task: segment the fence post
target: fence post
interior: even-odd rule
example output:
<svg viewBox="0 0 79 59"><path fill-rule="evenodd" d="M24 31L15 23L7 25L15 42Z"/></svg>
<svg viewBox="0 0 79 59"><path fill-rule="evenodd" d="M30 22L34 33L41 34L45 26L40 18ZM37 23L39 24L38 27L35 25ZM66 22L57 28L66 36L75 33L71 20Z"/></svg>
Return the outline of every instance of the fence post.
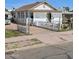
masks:
<svg viewBox="0 0 79 59"><path fill-rule="evenodd" d="M61 25L60 16L59 19L59 32L61 29Z"/></svg>

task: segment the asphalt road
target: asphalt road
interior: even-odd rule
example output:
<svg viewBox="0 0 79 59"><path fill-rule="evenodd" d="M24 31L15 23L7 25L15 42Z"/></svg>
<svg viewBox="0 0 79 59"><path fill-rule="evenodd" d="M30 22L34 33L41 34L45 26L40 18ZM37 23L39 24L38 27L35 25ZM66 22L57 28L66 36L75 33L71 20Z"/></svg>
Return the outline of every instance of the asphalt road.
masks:
<svg viewBox="0 0 79 59"><path fill-rule="evenodd" d="M40 47L36 48L27 50L20 51L17 51L11 54L6 54L5 59L73 59L73 43L71 42L66 43L57 45L48 45L38 48Z"/></svg>

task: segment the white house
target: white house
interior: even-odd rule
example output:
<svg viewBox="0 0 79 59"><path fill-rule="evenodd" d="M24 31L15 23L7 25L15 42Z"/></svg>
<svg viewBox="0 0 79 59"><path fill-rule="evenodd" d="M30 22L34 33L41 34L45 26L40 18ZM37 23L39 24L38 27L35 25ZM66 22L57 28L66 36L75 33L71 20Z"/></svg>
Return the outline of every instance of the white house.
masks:
<svg viewBox="0 0 79 59"><path fill-rule="evenodd" d="M16 10L16 20L15 20L17 23L24 24L26 23L26 20L28 17L32 19L30 20L28 21L31 21L32 24L36 26L45 27L46 27L47 24L50 24L51 28L53 28L53 30L61 28L62 20L62 12L53 7L46 2L37 2L35 3L30 4L26 5L25 5L17 9ZM48 13L50 16L50 17L51 23L48 18ZM49 27L48 25L47 27Z"/></svg>
<svg viewBox="0 0 79 59"><path fill-rule="evenodd" d="M9 11L5 11L5 18L7 19L11 19L12 17L11 13Z"/></svg>

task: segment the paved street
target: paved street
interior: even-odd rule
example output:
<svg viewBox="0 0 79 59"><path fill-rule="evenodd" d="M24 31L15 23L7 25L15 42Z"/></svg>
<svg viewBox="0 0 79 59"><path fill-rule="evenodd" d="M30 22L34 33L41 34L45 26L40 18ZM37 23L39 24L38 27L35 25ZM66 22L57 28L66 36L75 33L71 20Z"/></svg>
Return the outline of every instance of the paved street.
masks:
<svg viewBox="0 0 79 59"><path fill-rule="evenodd" d="M11 54L6 54L6 59L72 59L73 57L72 53L73 54L72 52L73 50L72 44L73 46L72 42L68 42L70 43L66 43L58 45L48 45L41 47L29 49L21 51L17 51Z"/></svg>

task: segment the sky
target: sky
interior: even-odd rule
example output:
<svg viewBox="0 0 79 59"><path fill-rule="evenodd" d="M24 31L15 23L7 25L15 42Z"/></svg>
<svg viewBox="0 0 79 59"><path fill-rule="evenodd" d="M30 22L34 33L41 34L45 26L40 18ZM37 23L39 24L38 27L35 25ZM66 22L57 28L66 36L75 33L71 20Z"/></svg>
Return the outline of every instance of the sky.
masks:
<svg viewBox="0 0 79 59"><path fill-rule="evenodd" d="M43 1L41 0L5 0L5 8L10 9L15 8L19 8L21 6L32 3L40 1ZM51 5L56 8L61 8L65 6L66 7L70 7L68 8L73 9L73 0L47 0L47 2Z"/></svg>

